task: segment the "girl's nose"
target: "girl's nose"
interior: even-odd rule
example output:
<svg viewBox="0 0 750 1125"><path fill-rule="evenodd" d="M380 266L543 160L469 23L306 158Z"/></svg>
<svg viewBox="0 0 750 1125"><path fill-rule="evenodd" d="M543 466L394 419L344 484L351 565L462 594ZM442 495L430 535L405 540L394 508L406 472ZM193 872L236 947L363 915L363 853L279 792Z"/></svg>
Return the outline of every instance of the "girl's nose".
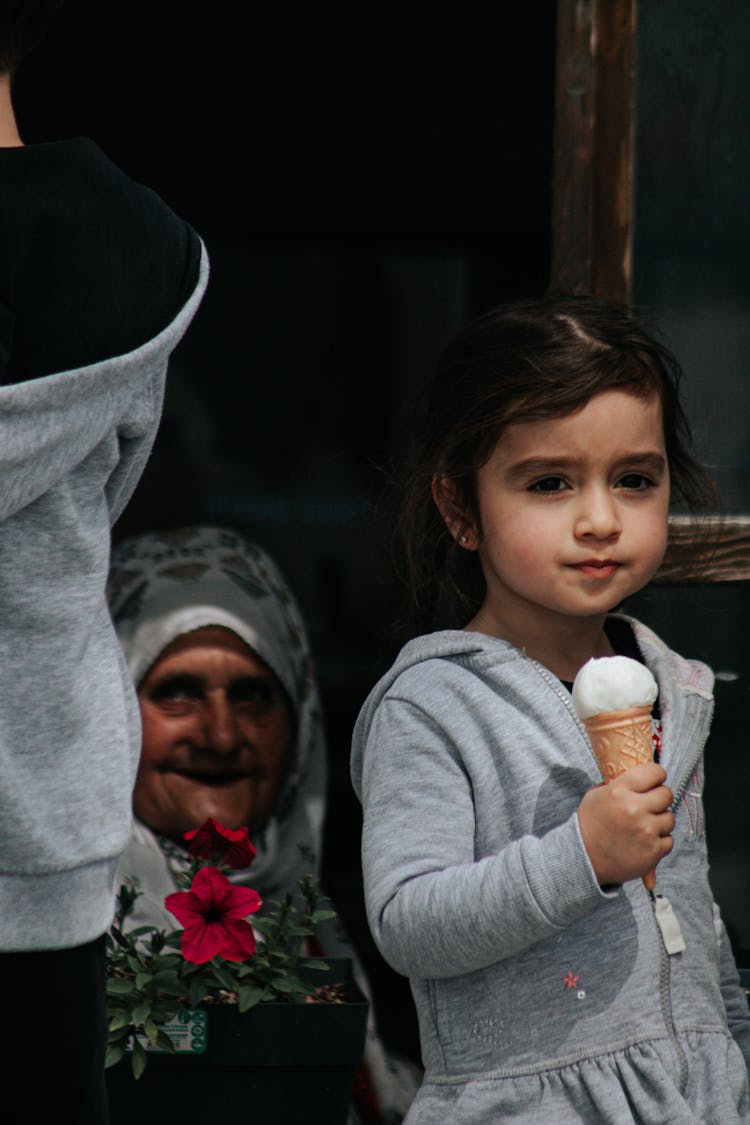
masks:
<svg viewBox="0 0 750 1125"><path fill-rule="evenodd" d="M206 700L203 719L203 733L206 749L218 754L226 754L233 753L237 750L239 743L239 733L234 710L223 691L209 696Z"/></svg>
<svg viewBox="0 0 750 1125"><path fill-rule="evenodd" d="M609 540L620 535L621 523L617 504L609 489L604 487L589 490L582 496L575 524L575 533L578 538L589 538L601 540Z"/></svg>

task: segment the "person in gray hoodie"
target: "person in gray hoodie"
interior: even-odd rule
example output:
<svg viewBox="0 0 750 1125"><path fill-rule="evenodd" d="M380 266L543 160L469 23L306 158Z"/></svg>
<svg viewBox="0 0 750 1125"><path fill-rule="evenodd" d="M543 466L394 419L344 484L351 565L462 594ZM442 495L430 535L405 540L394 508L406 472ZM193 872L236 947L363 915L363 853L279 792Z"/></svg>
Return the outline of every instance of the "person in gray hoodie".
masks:
<svg viewBox="0 0 750 1125"><path fill-rule="evenodd" d="M646 627L615 609L654 575L665 552L670 496L698 509L710 499L713 486L691 454L689 430L678 397L679 368L669 352L628 310L583 297L557 297L501 307L473 322L446 345L431 385L401 511L406 567L420 628L433 630L409 642L363 705L353 736L352 779L363 806L362 858L368 920L380 952L409 979L418 1012L425 1078L406 1120L411 1125L485 1125L489 1122L720 1125L749 1120L750 1017L725 930L709 886L702 804L703 750L711 721L713 675L705 665L679 657ZM636 766L605 786L571 696L572 680L586 660L617 652L645 662L658 682L653 762ZM656 886L649 892L641 877L656 866Z"/></svg>
<svg viewBox="0 0 750 1125"><path fill-rule="evenodd" d="M105 936L114 912L116 867L131 835L131 795L141 746L137 702L110 616L105 593L112 526L127 503L143 470L159 423L168 358L192 319L205 287L208 268L200 238L157 195L127 177L87 138L24 145L11 100L11 77L61 5L58 0L8 0L0 9L0 560L0 821L3 841L0 868L0 973L4 1013L1 1041L6 1101L28 1120L93 1124L107 1120L102 1064L106 1045ZM28 1084L29 1055L43 1036L44 1081Z"/></svg>

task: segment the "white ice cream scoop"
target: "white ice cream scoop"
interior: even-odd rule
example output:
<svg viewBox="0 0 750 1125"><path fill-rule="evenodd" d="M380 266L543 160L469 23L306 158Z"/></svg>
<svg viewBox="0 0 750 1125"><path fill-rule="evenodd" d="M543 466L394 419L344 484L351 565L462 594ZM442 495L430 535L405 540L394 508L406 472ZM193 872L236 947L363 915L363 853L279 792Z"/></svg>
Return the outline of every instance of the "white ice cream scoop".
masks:
<svg viewBox="0 0 750 1125"><path fill-rule="evenodd" d="M652 706L658 694L658 686L650 670L638 661L624 656L617 655L610 657L592 658L582 666L574 680L572 692L573 703L580 718L585 719L598 714L624 710L631 707Z"/></svg>

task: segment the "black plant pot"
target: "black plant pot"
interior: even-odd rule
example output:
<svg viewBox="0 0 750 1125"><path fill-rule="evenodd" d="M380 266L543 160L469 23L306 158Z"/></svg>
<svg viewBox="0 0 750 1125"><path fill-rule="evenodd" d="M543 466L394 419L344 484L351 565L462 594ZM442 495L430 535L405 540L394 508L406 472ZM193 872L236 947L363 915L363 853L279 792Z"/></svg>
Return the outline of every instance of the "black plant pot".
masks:
<svg viewBox="0 0 750 1125"><path fill-rule="evenodd" d="M236 1007L225 1005L207 1006L208 1020L205 1052L196 1054L150 1054L142 1078L134 1080L129 1055L106 1072L111 1125L166 1125L196 1121L228 1121L270 1125L344 1125L348 1115L355 1069L363 1056L368 1003L352 979L350 960L326 959L331 971L315 971L308 974L312 985L347 981L349 1000L344 1003L261 1003L240 1017Z"/></svg>

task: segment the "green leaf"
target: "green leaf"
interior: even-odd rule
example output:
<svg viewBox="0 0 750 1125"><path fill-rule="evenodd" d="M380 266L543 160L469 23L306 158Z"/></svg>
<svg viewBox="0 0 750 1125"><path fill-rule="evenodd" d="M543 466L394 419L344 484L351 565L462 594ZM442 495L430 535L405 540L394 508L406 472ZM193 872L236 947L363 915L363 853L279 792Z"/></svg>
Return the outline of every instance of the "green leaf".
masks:
<svg viewBox="0 0 750 1125"><path fill-rule="evenodd" d="M268 990L264 985L249 984L241 987L238 992L238 1006L240 1014L242 1014L263 1000L268 996Z"/></svg>
<svg viewBox="0 0 750 1125"><path fill-rule="evenodd" d="M167 1022L185 1006L181 1004L174 1002L166 1002L154 1005L151 1014L151 1020L159 1026Z"/></svg>
<svg viewBox="0 0 750 1125"><path fill-rule="evenodd" d="M181 955L174 953L164 953L159 957L157 966L158 971L170 971L179 972L182 966L186 964ZM200 968L200 966L195 967Z"/></svg>
<svg viewBox="0 0 750 1125"><path fill-rule="evenodd" d="M156 991L163 992L173 995L180 995L184 990L184 984L180 980L175 971L171 970L163 970L156 973L151 979L152 986Z"/></svg>
<svg viewBox="0 0 750 1125"><path fill-rule="evenodd" d="M128 1045L132 1032L132 1026L129 1022L123 1029L111 1030L108 1037L109 1046L121 1046L124 1050Z"/></svg>
<svg viewBox="0 0 750 1125"><path fill-rule="evenodd" d="M110 1031L115 1031L127 1026L130 1024L130 1014L128 1010L124 1008L113 1013L109 1020L109 1027Z"/></svg>
<svg viewBox="0 0 750 1125"><path fill-rule="evenodd" d="M107 982L106 990L109 995L118 996L124 996L132 994L134 990L134 983L131 979L115 978L110 978Z"/></svg>
<svg viewBox="0 0 750 1125"><path fill-rule="evenodd" d="M154 1046L158 1046L159 1030L156 1024L151 1020L145 1020L143 1024L143 1029L151 1044Z"/></svg>
<svg viewBox="0 0 750 1125"><path fill-rule="evenodd" d="M230 974L222 964L212 961L211 966L214 977L220 986L228 990L233 990L235 986L235 982Z"/></svg>
<svg viewBox="0 0 750 1125"><path fill-rule="evenodd" d="M161 996L168 996L174 998L185 996L188 987L185 982L181 982L177 978L174 985L163 985L159 991Z"/></svg>
<svg viewBox="0 0 750 1125"><path fill-rule="evenodd" d="M134 1006L132 1013L132 1022L136 1025L142 1025L148 1018L151 1013L152 1005L150 1001L145 1000Z"/></svg>
<svg viewBox="0 0 750 1125"><path fill-rule="evenodd" d="M167 1051L173 1055L176 1051L175 1044L169 1035L160 1028L158 1030L157 1041L156 1045L161 1049Z"/></svg>
<svg viewBox="0 0 750 1125"><path fill-rule="evenodd" d="M145 1069L147 1062L147 1056L146 1052L138 1040L134 1038L132 1045L133 1047L131 1061L132 1070L135 1080L139 1079L142 1075Z"/></svg>
<svg viewBox="0 0 750 1125"><path fill-rule="evenodd" d="M149 972L137 972L135 978L135 987L138 991L142 991L152 980L152 974Z"/></svg>
<svg viewBox="0 0 750 1125"><path fill-rule="evenodd" d="M109 1045L106 1050L104 1066L106 1069L117 1064L124 1057L124 1050L120 1047Z"/></svg>
<svg viewBox="0 0 750 1125"><path fill-rule="evenodd" d="M336 917L336 913L334 910L321 908L313 912L310 919L312 923L316 924L322 921Z"/></svg>
<svg viewBox="0 0 750 1125"><path fill-rule="evenodd" d="M199 1005L206 991L206 986L204 981L199 977L194 977L190 982L190 1006L194 1008Z"/></svg>
<svg viewBox="0 0 750 1125"><path fill-rule="evenodd" d="M162 931L158 931L152 935L150 942L150 949L153 956L158 956L164 947L165 943L165 935Z"/></svg>
<svg viewBox="0 0 750 1125"><path fill-rule="evenodd" d="M313 958L299 960L299 965L303 968L318 969L328 971L330 968L329 964L321 959Z"/></svg>
<svg viewBox="0 0 750 1125"><path fill-rule="evenodd" d="M292 976L279 976L274 980L273 984L276 989L283 993L292 993L296 992L306 994L309 990L309 986L304 983L300 978Z"/></svg>

